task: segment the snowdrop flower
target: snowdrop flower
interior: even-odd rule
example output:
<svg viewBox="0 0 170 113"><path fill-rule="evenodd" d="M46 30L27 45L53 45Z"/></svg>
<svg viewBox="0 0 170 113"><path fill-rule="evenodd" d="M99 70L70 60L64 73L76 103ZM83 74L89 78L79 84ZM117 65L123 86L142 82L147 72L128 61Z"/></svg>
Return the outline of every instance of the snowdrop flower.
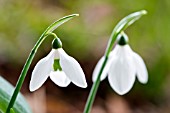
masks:
<svg viewBox="0 0 170 113"><path fill-rule="evenodd" d="M86 82L84 73L78 62L72 57L67 54L62 48L62 44L59 38L55 38L53 42L53 48L49 54L45 57L40 60L36 65L32 73L32 75L29 88L30 88L30 91L34 91L41 87L44 82L46 81L48 77L56 84L61 87L65 87L67 86L72 82L76 85L83 88L87 87L87 83Z"/></svg>
<svg viewBox="0 0 170 113"><path fill-rule="evenodd" d="M108 79L111 86L115 92L116 92L121 95L126 94L132 87L135 81L136 75L140 82L144 84L147 83L148 79L148 74L147 69L143 60L137 53L133 52L129 45L127 44L128 40L128 39L127 35L123 33L124 34L120 34L118 38L118 43L110 54L106 65L101 76L100 80L104 80L108 74ZM97 79L97 76L100 69L104 60L104 57L102 57L99 61L94 70L92 78L93 82Z"/></svg>

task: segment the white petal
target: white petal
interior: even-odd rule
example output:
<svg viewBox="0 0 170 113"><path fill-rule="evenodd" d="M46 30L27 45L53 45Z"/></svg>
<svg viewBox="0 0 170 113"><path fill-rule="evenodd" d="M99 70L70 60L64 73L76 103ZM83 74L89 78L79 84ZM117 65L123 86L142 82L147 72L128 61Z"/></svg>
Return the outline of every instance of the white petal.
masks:
<svg viewBox="0 0 170 113"><path fill-rule="evenodd" d="M93 72L92 77L92 81L95 82L97 78L99 72L101 68L104 61L104 57L102 57L98 62ZM109 69L109 65L108 64L110 63L107 63L103 71L100 79L101 81L105 79L107 75L107 73Z"/></svg>
<svg viewBox="0 0 170 113"><path fill-rule="evenodd" d="M50 74L50 73L52 70L52 66L54 58L53 59L54 55L54 50L52 50L48 55L40 60L36 65L32 73L32 75L29 88L31 90L29 91L34 91L38 89L38 88L42 86L42 85L46 80Z"/></svg>
<svg viewBox="0 0 170 113"><path fill-rule="evenodd" d="M59 54L58 49L53 49L54 53L54 59L59 59Z"/></svg>
<svg viewBox="0 0 170 113"><path fill-rule="evenodd" d="M133 62L132 51L128 45L122 46L116 45L117 51L117 52L113 58L111 62L110 68L108 74L108 79L111 86L118 94L122 95L128 92L132 87L134 83L135 79L135 68Z"/></svg>
<svg viewBox="0 0 170 113"><path fill-rule="evenodd" d="M50 79L56 84L61 87L67 87L70 83L71 82L63 71L54 71L56 72L52 71L50 74Z"/></svg>
<svg viewBox="0 0 170 113"><path fill-rule="evenodd" d="M136 72L138 80L142 83L147 83L148 79L148 74L146 66L143 60L138 54L134 53L133 52L134 62L134 63L136 67Z"/></svg>
<svg viewBox="0 0 170 113"><path fill-rule="evenodd" d="M115 57L116 51L117 53L117 48L114 49L114 50L110 52L107 63L106 62L106 66L105 66L100 79L101 81L105 79L107 77L108 71L110 67L110 62L111 58ZM93 72L92 77L92 81L95 82L97 78L99 72L101 68L104 61L104 55L98 62Z"/></svg>
<svg viewBox="0 0 170 113"><path fill-rule="evenodd" d="M58 52L59 50L60 60L60 64L62 69L65 73L68 78L76 85L80 87L85 88L87 87L87 85L84 73L81 67L80 66L80 65L74 58L67 55L63 49L59 49Z"/></svg>

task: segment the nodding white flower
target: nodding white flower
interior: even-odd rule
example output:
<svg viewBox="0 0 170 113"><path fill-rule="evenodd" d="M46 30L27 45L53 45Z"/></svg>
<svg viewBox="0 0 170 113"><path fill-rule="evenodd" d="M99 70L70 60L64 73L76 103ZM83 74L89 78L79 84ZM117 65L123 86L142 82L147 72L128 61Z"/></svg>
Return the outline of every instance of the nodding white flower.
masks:
<svg viewBox="0 0 170 113"><path fill-rule="evenodd" d="M123 33L124 34L120 34L118 38L118 44L116 44L115 48L111 52L109 56L108 61L102 73L100 80L104 80L108 74L108 79L111 86L118 94L122 95L128 92L132 87L135 81L136 75L140 82L144 84L147 83L148 79L148 74L147 69L143 60L137 53L133 52L129 45L127 44L128 40L128 36ZM98 74L104 60L104 55L99 61L96 66L94 70L92 78L93 82L96 81Z"/></svg>
<svg viewBox="0 0 170 113"><path fill-rule="evenodd" d="M72 57L67 54L62 48L62 44L58 37L53 41L53 48L49 54L45 57L40 60L36 65L32 73L32 75L29 88L30 88L30 91L34 91L41 87L43 83L47 80L48 77L56 84L59 86L64 87L68 86L71 83L69 82L73 82L76 85L83 88L87 87L87 83L86 82L84 73L78 62Z"/></svg>

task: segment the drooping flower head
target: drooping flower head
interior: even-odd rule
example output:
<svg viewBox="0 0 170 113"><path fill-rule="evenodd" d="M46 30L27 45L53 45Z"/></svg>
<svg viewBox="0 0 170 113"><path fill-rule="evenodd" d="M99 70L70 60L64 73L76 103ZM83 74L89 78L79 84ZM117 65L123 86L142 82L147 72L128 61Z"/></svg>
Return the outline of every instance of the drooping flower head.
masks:
<svg viewBox="0 0 170 113"><path fill-rule="evenodd" d="M147 83L148 79L148 74L147 69L143 60L138 54L133 51L132 50L128 44L128 38L126 34L124 33L123 33L118 36L118 41L115 47L111 53L110 53L108 61L104 69L100 79L103 80L108 76L108 79L110 84L112 88L116 92L121 95L126 94L132 87L135 81L136 76L141 83ZM99 61L96 66L93 73L93 78L92 76L93 81L96 81L97 76L100 69L104 60L104 55Z"/></svg>
<svg viewBox="0 0 170 113"><path fill-rule="evenodd" d="M35 67L32 73L32 75L30 83L30 91L34 91L41 87L43 83L47 80L48 77L56 84L59 86L64 87L68 86L70 83L71 82L80 87L85 88L87 87L87 83L86 82L84 73L78 62L72 57L67 54L62 48L62 44L59 38L55 38L53 41L52 45L52 49L50 53L45 57L38 62Z"/></svg>

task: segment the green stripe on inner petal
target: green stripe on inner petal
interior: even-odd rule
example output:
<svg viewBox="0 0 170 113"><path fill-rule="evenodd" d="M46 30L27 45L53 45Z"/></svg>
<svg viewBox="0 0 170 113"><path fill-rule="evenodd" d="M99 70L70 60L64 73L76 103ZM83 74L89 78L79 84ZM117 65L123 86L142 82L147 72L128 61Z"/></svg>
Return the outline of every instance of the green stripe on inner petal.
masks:
<svg viewBox="0 0 170 113"><path fill-rule="evenodd" d="M62 71L62 69L59 62L59 59L54 59L53 67L54 71Z"/></svg>

